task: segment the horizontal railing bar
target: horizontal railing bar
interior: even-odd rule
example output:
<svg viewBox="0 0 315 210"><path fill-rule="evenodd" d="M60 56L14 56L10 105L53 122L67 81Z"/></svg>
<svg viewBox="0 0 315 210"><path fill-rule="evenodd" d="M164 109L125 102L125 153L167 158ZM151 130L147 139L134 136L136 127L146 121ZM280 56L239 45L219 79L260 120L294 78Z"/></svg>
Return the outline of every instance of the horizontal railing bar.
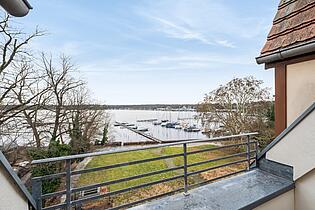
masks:
<svg viewBox="0 0 315 210"><path fill-rule="evenodd" d="M183 188L180 188L173 190L169 192L161 194L147 198L143 199L130 203L121 205L116 207L110 208L107 210L116 210L121 209L135 205L141 203L151 200L166 196L168 196L180 191L182 191L185 189Z"/></svg>
<svg viewBox="0 0 315 210"><path fill-rule="evenodd" d="M200 150L195 151L187 152L187 155L189 155L205 152L218 150L234 147L247 145L247 143L239 143L237 144L231 144L223 146L222 146L211 148ZM250 144L254 144L256 142L252 141L251 140Z"/></svg>
<svg viewBox="0 0 315 210"><path fill-rule="evenodd" d="M51 193L44 194L40 197L42 197L42 199L46 199L52 197L61 195L66 194L66 190L62 190L64 191L59 191Z"/></svg>
<svg viewBox="0 0 315 210"><path fill-rule="evenodd" d="M84 202L92 200L99 199L104 197L118 194L133 190L146 187L153 185L170 181L185 177L183 176L185 175L180 175L176 176L160 180L147 183L135 186L129 187L130 188L125 188L123 189L110 192L100 195L93 196L76 200L71 202L72 205L75 205Z"/></svg>
<svg viewBox="0 0 315 210"><path fill-rule="evenodd" d="M41 180L41 181L50 179L59 178L65 176L66 176L66 172L63 172L59 173L47 175L35 177L32 178L32 180L36 181Z"/></svg>
<svg viewBox="0 0 315 210"><path fill-rule="evenodd" d="M187 175L189 176L197 174L208 171L216 169L223 167L229 166L231 165L240 163L248 161L247 159L245 159L241 160L235 161L220 165L212 167L211 167L204 169L192 172L189 172Z"/></svg>
<svg viewBox="0 0 315 210"><path fill-rule="evenodd" d="M127 152L144 150L158 148L172 146L181 145L184 143L188 144L192 143L209 142L213 142L222 141L235 138L257 135L259 133L257 132L253 132L251 133L247 133L235 135L217 137L213 138L196 140L190 140L183 142L184 141L173 143L169 143L152 146L139 148L129 149L125 149L118 151L107 151L90 153L74 155L59 157L43 159L35 160L32 161L32 164L38 164L52 162L68 160L85 158L87 157L98 156L102 155L122 153Z"/></svg>
<svg viewBox="0 0 315 210"><path fill-rule="evenodd" d="M190 189L193 188L203 185L208 184L210 182L211 182L221 179L235 175L240 173L248 171L246 170L248 169L245 169L241 170L234 172L218 177L208 180L198 183L191 185L188 186Z"/></svg>
<svg viewBox="0 0 315 210"><path fill-rule="evenodd" d="M248 152L243 152L241 153L234 154L232 155L226 156L219 158L212 159L205 161L198 162L186 165L188 166L186 167L192 167L208 163L218 161L227 159L239 156L246 155L247 153ZM251 153L255 152L255 150L254 150L249 153Z"/></svg>
<svg viewBox="0 0 315 210"><path fill-rule="evenodd" d="M185 167L183 166L178 166L180 167L175 167L162 170L155 171L143 174L133 176L119 179L105 182L100 183L87 186L86 186L75 188L72 189L72 192L76 192L86 190L103 186L115 184L122 182L128 181L136 179L154 175L168 172L176 170L182 169Z"/></svg>
<svg viewBox="0 0 315 210"><path fill-rule="evenodd" d="M71 175L74 175L86 173L98 171L108 169L120 167L126 166L143 163L149 162L166 159L183 156L183 154L181 153L177 154L162 156L154 158L151 158L139 160L127 162L110 165L101 167L85 169L73 171L72 170Z"/></svg>
<svg viewBox="0 0 315 210"><path fill-rule="evenodd" d="M66 207L66 204L64 203L60 204L59 204L47 207L41 209L44 210L51 210L62 209Z"/></svg>

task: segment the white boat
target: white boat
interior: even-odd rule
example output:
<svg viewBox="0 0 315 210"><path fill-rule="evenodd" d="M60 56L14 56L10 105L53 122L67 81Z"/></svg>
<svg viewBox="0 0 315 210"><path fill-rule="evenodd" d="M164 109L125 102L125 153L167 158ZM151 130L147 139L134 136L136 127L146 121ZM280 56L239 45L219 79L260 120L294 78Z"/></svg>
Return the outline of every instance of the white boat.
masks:
<svg viewBox="0 0 315 210"><path fill-rule="evenodd" d="M194 128L193 127L192 132L200 132L200 129L198 128Z"/></svg>
<svg viewBox="0 0 315 210"><path fill-rule="evenodd" d="M149 136L153 136L152 135L149 131L147 131L145 132L143 133Z"/></svg>
<svg viewBox="0 0 315 210"><path fill-rule="evenodd" d="M175 127L173 128L178 129L182 129L182 126L180 125L175 125Z"/></svg>
<svg viewBox="0 0 315 210"><path fill-rule="evenodd" d="M164 122L160 124L162 125L160 126L165 127L167 124L167 122Z"/></svg>
<svg viewBox="0 0 315 210"><path fill-rule="evenodd" d="M158 122L153 122L153 125L161 125L163 123L160 121L156 121Z"/></svg>

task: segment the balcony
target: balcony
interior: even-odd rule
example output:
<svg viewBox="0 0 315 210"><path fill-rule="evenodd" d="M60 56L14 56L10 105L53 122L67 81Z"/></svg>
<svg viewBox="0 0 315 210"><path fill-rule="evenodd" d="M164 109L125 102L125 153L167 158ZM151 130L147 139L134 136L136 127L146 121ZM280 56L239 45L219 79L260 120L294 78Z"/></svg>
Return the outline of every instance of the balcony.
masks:
<svg viewBox="0 0 315 210"><path fill-rule="evenodd" d="M258 150L258 143L252 137L258 133L249 133L237 135L198 140L182 140L179 142L139 148L115 151L97 152L93 153L37 160L33 161L32 164L37 167L49 164L59 163L64 169L58 173L32 178L32 193L37 205L37 209L90 209L89 204L101 201L105 198L110 198L120 194L126 193L160 184L179 180L182 185L177 188L170 191L119 205L106 205L100 204L100 208L113 209L120 209L132 207L136 209L201 209L206 206L211 209L219 205L223 209L230 209L228 205L243 207L250 205L258 204L263 200L270 199L280 193L292 188L292 182L256 168L256 162ZM107 181L81 186L73 186L73 178L85 174L120 168L169 159L174 159L181 160L182 165L177 165L160 170L154 170L149 172ZM161 148L169 148L174 147L178 148L181 152L174 154L162 155L157 157L135 160L97 167L80 169L73 169L72 165L75 161L93 157L149 150ZM176 171L175 175L164 178L127 187L112 191L108 190L107 191L101 190L103 187L161 174L164 174ZM205 172L214 171L218 169L229 167L237 164L242 166L239 170L222 174L215 177L197 182L191 183L190 179ZM227 149L234 149L221 157L209 158L211 159L191 163L188 159L192 156L201 153L210 153ZM64 189L54 192L44 194L41 189L44 181L60 178L64 185ZM207 145L216 143L216 146L198 150L192 149L194 145ZM193 167L205 165L211 163L218 163L213 166L191 171ZM54 197L53 205L46 201ZM148 203L144 203L151 200L155 200ZM224 160L223 164L218 161ZM144 204L139 206L133 207L140 204Z"/></svg>

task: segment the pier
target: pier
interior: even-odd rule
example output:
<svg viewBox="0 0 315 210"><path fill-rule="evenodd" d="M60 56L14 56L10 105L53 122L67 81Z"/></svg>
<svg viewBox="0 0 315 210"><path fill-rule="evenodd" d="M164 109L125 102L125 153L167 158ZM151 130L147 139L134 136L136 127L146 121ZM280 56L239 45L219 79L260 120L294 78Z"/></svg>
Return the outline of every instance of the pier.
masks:
<svg viewBox="0 0 315 210"><path fill-rule="evenodd" d="M136 121L138 122L153 122L159 120L155 118L153 119L142 119Z"/></svg>
<svg viewBox="0 0 315 210"><path fill-rule="evenodd" d="M158 143L162 143L165 142L157 138L150 135L148 135L143 132L136 129L134 129L130 127L125 124L118 122L116 122L118 125L130 130L131 131L132 131L150 140L154 141Z"/></svg>

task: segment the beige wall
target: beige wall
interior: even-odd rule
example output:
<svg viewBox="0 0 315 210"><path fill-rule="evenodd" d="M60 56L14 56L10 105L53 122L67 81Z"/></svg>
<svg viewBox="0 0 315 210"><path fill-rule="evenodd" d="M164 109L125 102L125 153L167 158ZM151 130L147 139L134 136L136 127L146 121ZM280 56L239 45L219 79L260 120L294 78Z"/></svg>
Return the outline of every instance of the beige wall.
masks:
<svg viewBox="0 0 315 210"><path fill-rule="evenodd" d="M313 170L307 174L296 181L295 198L295 209L300 210L298 209L305 210L314 210L315 206L315 170Z"/></svg>
<svg viewBox="0 0 315 210"><path fill-rule="evenodd" d="M291 190L263 204L258 207L257 207L253 210L294 210L294 190Z"/></svg>
<svg viewBox="0 0 315 210"><path fill-rule="evenodd" d="M293 176L295 181L302 176L315 168L315 111L313 111L298 125L280 141L269 150L266 154L267 159L282 163L293 167Z"/></svg>
<svg viewBox="0 0 315 210"><path fill-rule="evenodd" d="M11 179L8 174L4 169L2 165L0 163L0 210L27 210L28 208L28 204L27 199L23 196L22 195L19 190L14 184L14 183Z"/></svg>
<svg viewBox="0 0 315 210"><path fill-rule="evenodd" d="M311 60L313 61L308 61L290 65L287 66L287 125L289 125L305 110L315 101L315 60Z"/></svg>
<svg viewBox="0 0 315 210"><path fill-rule="evenodd" d="M295 202L295 210L311 210L315 209L315 140L315 110L314 110L280 141L269 150L266 154L267 159L282 163L288 165L293 166L293 178L295 182L294 198Z"/></svg>

